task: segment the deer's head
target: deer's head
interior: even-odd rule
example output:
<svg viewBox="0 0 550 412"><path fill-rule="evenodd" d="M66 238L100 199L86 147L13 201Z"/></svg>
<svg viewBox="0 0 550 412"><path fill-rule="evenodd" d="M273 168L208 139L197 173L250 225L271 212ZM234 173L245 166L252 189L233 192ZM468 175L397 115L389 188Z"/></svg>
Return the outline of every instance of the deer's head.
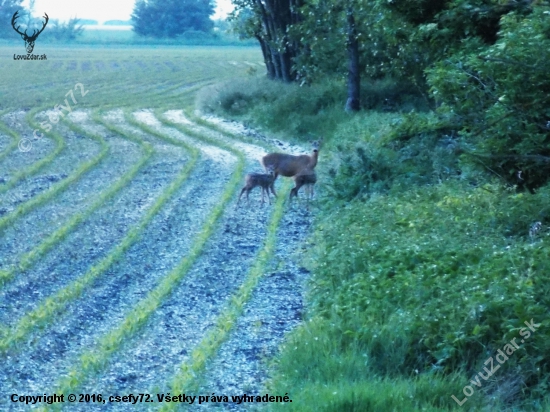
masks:
<svg viewBox="0 0 550 412"><path fill-rule="evenodd" d="M31 36L27 35L27 29L23 32L19 31L20 26L16 26L16 20L18 17L18 11L16 11L13 16L11 22L14 29L17 33L21 35L22 39L25 41L25 45L26 49L29 54L33 52L35 42L39 34L43 31L47 24L49 20L48 16L45 12L45 22L43 23L43 27L39 30L33 30L33 34Z"/></svg>

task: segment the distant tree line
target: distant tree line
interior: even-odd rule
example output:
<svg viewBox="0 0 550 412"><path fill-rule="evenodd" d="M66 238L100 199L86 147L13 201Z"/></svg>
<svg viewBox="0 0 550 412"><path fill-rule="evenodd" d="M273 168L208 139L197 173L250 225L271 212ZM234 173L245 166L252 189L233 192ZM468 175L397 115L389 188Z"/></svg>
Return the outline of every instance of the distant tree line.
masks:
<svg viewBox="0 0 550 412"><path fill-rule="evenodd" d="M40 28L44 18L34 19L31 15L34 10L34 1L30 1L28 10L22 6L22 0L0 0L0 17L5 24L0 24L0 38L17 39L19 35L14 30L11 24L12 18L15 12L19 12L17 21L17 25L21 27L21 30L28 30L32 33L33 28ZM71 18L68 22L62 23L57 19L50 18L44 31L40 36L40 40L72 41L83 31L81 19Z"/></svg>
<svg viewBox="0 0 550 412"><path fill-rule="evenodd" d="M23 9L21 5L22 0L0 0L0 17L2 24L0 24L0 38L9 38L14 35L14 31L11 25L11 21L12 17L16 11L20 11Z"/></svg>
<svg viewBox="0 0 550 412"><path fill-rule="evenodd" d="M135 5L132 16L133 28L138 35L160 38L174 38L188 31L211 32L214 26L213 22L210 18L214 13L214 2L211 0L138 0Z"/></svg>

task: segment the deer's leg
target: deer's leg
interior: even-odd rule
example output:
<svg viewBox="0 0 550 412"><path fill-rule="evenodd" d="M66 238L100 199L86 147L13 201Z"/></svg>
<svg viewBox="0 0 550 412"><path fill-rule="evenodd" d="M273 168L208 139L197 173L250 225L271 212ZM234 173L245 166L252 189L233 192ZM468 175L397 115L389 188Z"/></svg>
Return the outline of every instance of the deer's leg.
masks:
<svg viewBox="0 0 550 412"><path fill-rule="evenodd" d="M277 178L278 174L275 172L273 179L273 181L270 186L271 191L276 198L277 196L277 195L274 188L274 184Z"/></svg>
<svg viewBox="0 0 550 412"><path fill-rule="evenodd" d="M237 206L240 202L243 192L245 192L246 188L246 187L247 186L243 187L240 193L237 204Z"/></svg>
<svg viewBox="0 0 550 412"><path fill-rule="evenodd" d="M303 186L303 182L295 181L295 187L291 189L289 198L292 200L292 197L298 197L298 193L299 189Z"/></svg>

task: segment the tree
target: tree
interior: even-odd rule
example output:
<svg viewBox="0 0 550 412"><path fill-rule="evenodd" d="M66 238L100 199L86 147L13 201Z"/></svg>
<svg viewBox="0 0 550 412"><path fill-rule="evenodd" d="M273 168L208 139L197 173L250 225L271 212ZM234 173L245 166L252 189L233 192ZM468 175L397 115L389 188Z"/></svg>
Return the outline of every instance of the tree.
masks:
<svg viewBox="0 0 550 412"><path fill-rule="evenodd" d="M0 0L0 18L2 22L0 26L0 38L11 38L18 35L16 34L11 26L10 22L15 12L20 11L21 15L22 8L21 4L22 0Z"/></svg>
<svg viewBox="0 0 550 412"><path fill-rule="evenodd" d="M428 78L434 96L440 105L437 111L457 132L463 142L465 158L481 165L510 184L533 191L550 181L550 80L548 76L550 69L550 7L546 5L534 5L531 14L519 9L500 18L500 30L495 43L484 47L465 49L434 65L428 72Z"/></svg>
<svg viewBox="0 0 550 412"><path fill-rule="evenodd" d="M376 1L348 0L337 2L329 0L316 0L307 2L301 10L302 21L291 29L291 37L299 42L302 53L295 59L296 67L299 77L313 82L318 77L329 75L347 79L348 96L345 107L347 111L356 111L360 109L360 101L361 77L380 78L385 74L382 69L388 67L387 63L390 57L395 57L394 48L384 38L383 29L388 30L388 22L382 23L382 11Z"/></svg>
<svg viewBox="0 0 550 412"><path fill-rule="evenodd" d="M292 69L293 61L299 54L298 42L290 40L288 33L291 27L299 22L299 9L302 4L302 0L235 0L236 9L231 18L234 21L241 21L243 25L241 35L257 39L261 48L266 66L268 77L289 82L296 80L296 72Z"/></svg>
<svg viewBox="0 0 550 412"><path fill-rule="evenodd" d="M164 37L173 38L187 31L197 31L210 32L214 26L210 16L214 14L214 6L212 0L138 0L135 5L132 16L133 25L133 29L138 35L155 37L160 38Z"/></svg>

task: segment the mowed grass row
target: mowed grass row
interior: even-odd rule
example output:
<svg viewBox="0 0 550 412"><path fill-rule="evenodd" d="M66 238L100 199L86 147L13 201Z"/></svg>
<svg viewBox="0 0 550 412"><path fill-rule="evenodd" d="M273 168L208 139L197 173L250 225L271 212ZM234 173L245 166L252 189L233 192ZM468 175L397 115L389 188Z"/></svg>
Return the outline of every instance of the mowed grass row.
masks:
<svg viewBox="0 0 550 412"><path fill-rule="evenodd" d="M158 137L173 145L179 146L190 153L190 162L180 173L176 179L169 187L157 201L139 224L132 228L127 235L115 249L96 265L85 275L49 298L35 309L22 318L12 330L4 331L7 338L0 340L0 351L5 351L30 334L36 327L44 326L69 303L78 297L93 280L99 276L137 239L139 234L160 207L187 178L198 160L198 151L184 142L156 133ZM100 194L92 205L84 212L77 215L55 233L47 240L25 257L24 262L27 267L47 250L51 249L54 244L62 240L67 234L73 228L101 206L107 199L111 198L130 182L139 170L151 157L153 153L152 145L145 143L131 133L102 120L96 112L92 118L105 126L110 130L126 138L140 143L144 148L146 153L139 162L113 185ZM88 132L75 125L71 126L83 134ZM5 274L6 277L13 276L14 272L10 271Z"/></svg>
<svg viewBox="0 0 550 412"><path fill-rule="evenodd" d="M66 381L60 382L59 387L72 388L75 384L75 378L80 382L83 375L97 371L97 367L105 362L116 349L117 345L129 336L133 335L162 301L167 296L171 293L175 284L182 278L192 265L193 261L200 255L202 248L211 235L216 223L241 182L244 161L240 153L238 167L222 198L222 201L211 214L200 235L192 251L157 288L150 293L148 297L137 305L120 327L101 340L99 346L104 356L98 355L96 350L82 356L82 368L76 368ZM60 309L84 291L88 281L82 283L70 285L54 297L49 298L36 313L40 312L40 322L31 321L25 328L23 319L17 327L16 342L24 338L20 332L25 329L26 336L34 330L36 326L47 324ZM140 224L138 231L131 230L128 236L114 249L112 254L93 267L87 275L97 276L119 257L138 236L140 231L152 218L165 201L164 194L157 201ZM228 319L234 320L238 317L239 309L248 298L255 284L251 277L233 299L220 320L225 326L226 334L229 330L228 326ZM168 108L173 107L181 108L181 99L189 102L190 98L180 99L177 91L183 87L181 84L167 86L160 94ZM251 272L258 274L259 268L263 266L267 257L266 252L269 248L270 241L268 240L255 265ZM204 352L204 342L210 342L210 338L206 338L197 350L193 363L193 370L199 370L201 366L196 363L200 353ZM36 255L28 260L27 265L40 254L52 249L56 241L41 244L44 249ZM227 145L219 144L220 142L207 136L202 136L202 141L228 149ZM196 90L204 85L199 79L193 87L185 88L187 92ZM195 131L186 130L196 138L201 138ZM174 378L174 382L186 381L179 376ZM270 234L272 228L276 228L278 223L274 224L274 219L270 226ZM1 347L7 348L13 345L14 341ZM73 227L84 219L73 221ZM141 129L151 132L147 127L140 125ZM151 106L159 103L152 99ZM217 344L221 343L224 338L220 338ZM166 120L159 116L162 121L167 124ZM169 187L175 190L174 183ZM109 87L104 87L103 91L107 91ZM173 139L165 136L165 140ZM183 125L180 131L185 131ZM76 382L77 388L81 383ZM112 102L110 106L117 106ZM221 327L219 322L216 328ZM62 241L60 236L57 241ZM203 357L204 362L208 359Z"/></svg>
<svg viewBox="0 0 550 412"><path fill-rule="evenodd" d="M37 327L46 326L53 316L63 310L69 302L75 299L84 291L86 286L107 267L103 262L109 261L109 255L99 263L100 270L95 266L85 275L47 299L35 309L23 317L14 327L7 330L0 331L0 353L7 351L23 339ZM24 255L19 265L19 270L26 270L48 251L65 238L67 234L94 212L131 182L141 168L147 163L154 153L152 145L126 133L123 137L139 144L142 148L144 153L131 169L122 176L112 185L98 195L94 195L95 201L85 210L76 214L60 228L54 232L43 242L31 251ZM16 273L16 269L0 272L0 280L4 283L12 278ZM90 136L102 137L72 124L72 128L82 134Z"/></svg>
<svg viewBox="0 0 550 412"><path fill-rule="evenodd" d="M165 48L158 50L140 48L116 50L88 48L71 49L67 48L54 48L45 50L49 60L45 62L45 70L27 72L21 68L21 61L7 60L1 70L0 89L3 97L0 103L0 111L6 107L14 107L15 102L26 110L33 109L26 119L34 131L39 125L31 119L35 113L61 105L72 110L85 107L129 106L138 101L148 102L155 99L156 95L164 97L163 106L173 101L177 106L182 93L172 93L186 84L196 85L195 90L207 81L219 80L238 73L234 66L220 67L219 58L208 48L196 48L191 47L182 49ZM7 183L0 185L0 193L4 192L15 185L18 181L35 173L48 164L63 150L63 140L54 132L49 136L56 141L56 150L49 156L41 160L28 169L22 170ZM93 72L82 70L82 62L95 62L106 61L120 65L116 62L134 60L136 70L126 70L111 69L106 65L104 70ZM228 60L258 60L258 50L245 48L219 48L220 54L227 55ZM11 136L17 140L1 154L6 157L21 137L11 131ZM14 47L0 47L0 56L11 56ZM59 70L62 65L78 63L74 70L66 71ZM166 63L183 68L175 73ZM141 68L142 64L153 69L149 71ZM154 82L149 78L154 75ZM188 88L186 95L190 95Z"/></svg>
<svg viewBox="0 0 550 412"><path fill-rule="evenodd" d="M148 319L177 285L199 255L202 248L213 232L215 221L223 211L225 204L236 193L240 180L237 172L234 186L228 188L220 204L211 216L200 237L200 242L195 244L193 252L182 261L163 282L144 299L126 318L121 326L104 337L95 349L91 349L82 355L80 364L75 366L69 373L67 378L61 380L53 390L62 393L76 392L90 376L103 370L111 357ZM174 393L183 393L196 388L206 365L215 355L220 346L224 342L262 276L274 252L277 236L277 232L285 207L285 197L280 195L274 208L268 228L268 235L249 272L243 283L234 295L228 301L214 326L207 333L191 354L190 360L180 366L180 371L173 377L169 386ZM165 119L158 109L156 115L164 124L176 127L183 133L189 134L190 129L179 124ZM244 155L226 143L217 142L223 147L239 157L240 161L244 163ZM178 404L164 404L160 410L173 410L178 408ZM204 134L204 141L212 144L218 141ZM284 191L290 189L290 182L285 182ZM200 134L193 130L193 137L199 138ZM57 410L56 405L45 410ZM156 132L148 128L151 133ZM137 125L138 121L131 122Z"/></svg>
<svg viewBox="0 0 550 412"><path fill-rule="evenodd" d="M52 233L42 242L21 257L19 264L6 270L0 271L0 287L13 278L17 272L28 270L42 256L60 242L73 230L109 199L115 195L126 186L151 157L153 153L151 145L138 139L131 135L119 135L123 138L138 144L143 152L143 156L115 183L100 193L90 195L91 204L82 211L77 213L70 218L59 228ZM0 222L0 227L12 223L19 217L42 205L46 202L55 198L82 177L82 175L103 160L109 151L109 147L101 135L86 130L69 121L64 121L66 125L75 132L88 137L100 143L102 149L98 156L83 164L71 175L41 194L20 205L14 212L5 216Z"/></svg>
<svg viewBox="0 0 550 412"><path fill-rule="evenodd" d="M149 318L178 285L188 272L196 260L200 256L205 245L217 228L217 223L223 214L227 205L234 196L240 184L245 161L241 153L231 150L237 157L237 164L231 178L214 209L209 213L199 233L194 239L192 248L181 260L159 283L147 296L135 305L118 327L114 329L99 340L96 347L87 350L81 355L79 364L75 365L55 387L55 391L59 393L70 393L80 388L89 377L104 369L112 355L118 351L123 344L136 335ZM163 139L180 141L134 119L127 113L128 120L133 124L140 127L147 132Z"/></svg>
<svg viewBox="0 0 550 412"><path fill-rule="evenodd" d="M107 149L104 142L100 141L102 148L102 152L93 160L82 166L65 179L50 187L47 193L43 193L38 196L23 203L16 209L9 214L0 219L0 231L19 217L31 211L59 194L78 181L80 177L105 157ZM147 86L151 92L150 102L154 104L156 102L186 101L190 98L182 98L182 95L187 96L193 91L203 86L207 83L200 78L193 82L194 86L186 88L187 82L172 82L166 87L159 88L154 85ZM55 140L57 145L55 150L49 155L27 168L19 172L6 184L0 186L0 193L11 188L24 178L35 174L40 170L52 162L65 147L62 137L54 129L51 132L43 134L48 135ZM35 114L44 108L31 110L27 116L27 120L31 127L38 127L37 123L33 119ZM15 137L19 137L14 133ZM179 92L173 92L179 90Z"/></svg>
<svg viewBox="0 0 550 412"><path fill-rule="evenodd" d="M22 257L19 265L8 269L0 270L0 287L13 278L16 272L29 269L34 262L66 237L69 232L75 228L96 210L106 201L122 190L123 186L117 183L110 188L105 190L88 208L69 219L65 224L32 250L28 252ZM108 147L101 135L87 132L70 122L65 122L74 131L90 137L101 144L102 149L97 157L84 164L69 176L52 187L47 191L22 204L11 213L0 219L0 229L12 223L17 219L58 196L76 182L89 170L103 159L108 151ZM32 171L27 169L27 173L21 174L29 175L55 159L60 150L56 150L37 164L31 167ZM147 144L127 133L117 133L121 130L116 128L116 133L125 138L138 143L147 153L152 148ZM130 171L122 178L127 185L131 179L144 164L144 162ZM163 90L156 90L152 95L151 102L166 101ZM61 143L61 150L63 147L63 141L60 135L53 131L49 132ZM165 90L171 91L182 87L185 83L178 83ZM171 99L177 99L180 95L173 95ZM95 115L94 120L99 121L99 117ZM179 144L174 139L171 144ZM148 159L153 154L149 152ZM197 87L203 84L201 81ZM34 116L28 116L30 120Z"/></svg>
<svg viewBox="0 0 550 412"><path fill-rule="evenodd" d="M151 91L145 87L152 84L158 85L164 82L193 82L202 79L222 80L227 78L246 75L246 61L262 61L260 50L256 48L220 47L173 47L145 48L141 47L125 48L105 48L83 47L77 48L55 47L41 47L41 53L46 53L48 58L46 65L40 67L41 61L32 62L11 60L13 53L18 53L16 47L0 47L0 58L4 63L1 68L0 87L1 94L0 109L17 106L28 109L50 104L52 109L56 104L64 104L65 98L74 106L71 96L71 92L77 102L76 107L104 107L108 105L123 107L133 106L137 103L142 107L146 107L151 97ZM82 62L102 61L118 64L119 68L115 68L110 64L105 66L104 70L82 70ZM84 89L90 92L81 97L81 87L74 88L78 83L82 84ZM63 71L63 67L76 61L74 69ZM120 63L126 60L134 62L132 69ZM228 64L229 61L242 62L237 65ZM29 63L33 63L33 70L28 70ZM140 68L140 61L146 68ZM174 71L174 67L182 69Z"/></svg>
<svg viewBox="0 0 550 412"><path fill-rule="evenodd" d="M79 180L86 172L98 164L107 154L109 150L107 144L101 136L93 135L87 135L92 139L97 141L101 146L101 150L99 154L88 161L82 164L71 174L66 178L52 185L49 189L21 204L10 213L0 219L0 235L3 228L11 224L18 218L28 213L58 195L72 184ZM64 140L57 132L52 130L48 134L59 142L59 146L48 156L39 162L41 167L46 163L53 161L64 147ZM36 126L35 120L28 119L30 126Z"/></svg>
<svg viewBox="0 0 550 412"><path fill-rule="evenodd" d="M9 128L0 120L0 133L1 132L11 138L11 142L0 152L0 163L5 158L14 150L18 147L19 135ZM0 119L10 110L5 109L0 111ZM4 190L3 187L5 183L0 184L0 191Z"/></svg>
<svg viewBox="0 0 550 412"><path fill-rule="evenodd" d="M54 160L65 148L65 143L62 137L55 129L55 124L50 124L53 129L49 132L44 131L35 119L36 114L42 111L52 109L53 108L45 105L41 107L30 110L26 116L26 120L32 130L38 130L37 135L52 139L55 143L55 150L47 156L27 167L20 170L12 176L10 180L4 183L0 184L0 194L6 192L22 180L37 173L46 166L54 161ZM158 97L167 100L180 98L183 93L172 93L188 84L196 84L199 88L207 81L202 74L196 73L194 78L174 83L173 81L164 81L160 85L155 83L146 85L142 87L142 91L150 94L151 101L156 101ZM15 140L3 153L4 157L8 155L10 150L15 150L23 137L1 122L0 123L0 130L10 135ZM66 108L60 112L62 117L73 110L78 108L69 96L61 105ZM134 87L133 80L127 80L116 86L123 89ZM94 91L97 92L114 92L112 86L107 85ZM84 93L88 94L90 90L84 90Z"/></svg>
<svg viewBox="0 0 550 412"><path fill-rule="evenodd" d="M213 327L208 331L200 342L191 352L189 360L180 365L177 372L167 386L173 394L188 393L193 393L197 391L206 366L215 356L222 343L226 340L242 312L244 305L248 302L265 271L274 253L277 239L277 233L286 205L286 196L279 196L274 206L268 227L264 245L258 253L243 283L225 305ZM184 133L195 137L201 135L205 137L209 143L219 145L234 153L241 153L226 141L235 140L250 143L239 136L229 133L213 124L194 115L190 107L187 107L183 110L187 119L192 118L196 127L191 128L187 125L169 120L164 116L160 116L160 111L157 111L157 115L164 123L173 127ZM180 407L178 403L165 403L160 407L161 411L176 410ZM287 192L291 186L291 182L287 181L283 187L283 192ZM262 144L265 149L273 149L267 145ZM153 387L149 389L149 393L154 393ZM215 135L225 138L223 141ZM199 132L201 128L208 131ZM200 124L194 122L200 120Z"/></svg>
<svg viewBox="0 0 550 412"><path fill-rule="evenodd" d="M16 185L21 180L34 174L42 168L52 162L62 151L65 147L65 143L62 137L54 131L47 133L44 137L49 138L55 142L55 149L47 156L25 168L17 172L6 182L0 185L0 194L4 193ZM37 129L39 125L37 123L34 119L34 117L39 111L47 109L46 105L38 108L33 109L26 114L26 121L32 130ZM17 147L22 137L16 132L11 129L6 125L0 123L0 130L3 130L12 136L15 142L15 147Z"/></svg>

